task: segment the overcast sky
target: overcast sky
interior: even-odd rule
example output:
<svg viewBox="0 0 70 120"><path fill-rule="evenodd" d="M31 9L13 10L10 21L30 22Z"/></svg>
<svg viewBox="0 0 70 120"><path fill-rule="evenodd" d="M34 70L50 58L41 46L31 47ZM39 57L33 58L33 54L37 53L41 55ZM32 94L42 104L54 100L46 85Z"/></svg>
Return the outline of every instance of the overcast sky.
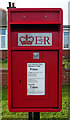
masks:
<svg viewBox="0 0 70 120"><path fill-rule="evenodd" d="M0 8L2 8L6 10L8 9L6 9L8 5L8 2L15 2L15 6L18 8L62 8L63 10L63 23L64 25L68 25L68 4L69 0L0 0Z"/></svg>

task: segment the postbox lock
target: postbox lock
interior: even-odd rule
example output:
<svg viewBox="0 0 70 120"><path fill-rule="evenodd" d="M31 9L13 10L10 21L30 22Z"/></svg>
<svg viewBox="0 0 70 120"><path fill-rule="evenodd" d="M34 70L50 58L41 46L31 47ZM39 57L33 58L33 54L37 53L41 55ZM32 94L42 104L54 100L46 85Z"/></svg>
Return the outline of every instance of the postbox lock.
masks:
<svg viewBox="0 0 70 120"><path fill-rule="evenodd" d="M19 83L21 83L21 80L19 80Z"/></svg>

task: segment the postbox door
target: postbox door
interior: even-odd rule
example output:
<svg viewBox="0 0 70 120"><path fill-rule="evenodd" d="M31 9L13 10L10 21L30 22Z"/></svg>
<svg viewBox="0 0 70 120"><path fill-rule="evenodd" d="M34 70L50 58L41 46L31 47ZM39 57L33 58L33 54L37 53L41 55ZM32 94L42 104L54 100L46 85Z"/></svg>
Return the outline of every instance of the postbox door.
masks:
<svg viewBox="0 0 70 120"><path fill-rule="evenodd" d="M15 108L20 107L18 108L25 107L49 107L47 108L53 107L57 107L57 94L58 90L57 92L58 72L58 51L12 51L12 75L11 79L12 77L11 83L12 81L12 107ZM36 77L32 74L34 74L36 75L37 84L38 83L36 88L33 87L35 86L31 86L32 92L34 93L29 93L28 91L29 83L28 85L29 76L29 72L31 71L27 70L30 69L32 70L31 76L32 75L34 76L30 78ZM41 66L41 72L39 68L38 71L38 72L33 72L33 69L35 70L35 68L30 68L29 68L29 64L30 65L34 66L39 65L40 68ZM33 84L33 81L30 81L30 85L31 84L35 85L36 85L35 80ZM38 89L36 90L40 92L39 93L38 94L32 91L36 89ZM40 72L40 79L37 78L37 76L38 74L38 77ZM39 88L41 88L41 90L39 91ZM38 56L34 56L34 54L36 55ZM37 66L36 70L38 68ZM33 80L34 79L29 79L32 80ZM30 88L29 89L30 91Z"/></svg>

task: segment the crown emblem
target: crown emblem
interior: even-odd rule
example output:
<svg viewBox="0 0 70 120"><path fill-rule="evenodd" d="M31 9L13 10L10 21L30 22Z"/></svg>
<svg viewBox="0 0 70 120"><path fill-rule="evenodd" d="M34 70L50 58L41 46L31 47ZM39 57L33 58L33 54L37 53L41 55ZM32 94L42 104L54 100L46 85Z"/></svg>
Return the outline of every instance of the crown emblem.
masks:
<svg viewBox="0 0 70 120"><path fill-rule="evenodd" d="M27 37L29 36L27 34L24 38L24 36L19 37L21 38L19 39L22 45L27 44L31 45L33 43L34 39L35 38L31 36Z"/></svg>

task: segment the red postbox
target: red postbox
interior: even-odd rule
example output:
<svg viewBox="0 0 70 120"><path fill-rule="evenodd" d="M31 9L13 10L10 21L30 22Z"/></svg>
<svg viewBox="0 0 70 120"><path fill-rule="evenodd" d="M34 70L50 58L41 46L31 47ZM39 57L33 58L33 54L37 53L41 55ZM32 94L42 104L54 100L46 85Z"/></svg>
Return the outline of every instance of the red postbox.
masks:
<svg viewBox="0 0 70 120"><path fill-rule="evenodd" d="M56 112L61 110L62 106L62 46L63 26L63 13L61 9L59 8L11 8L8 11L8 102L9 110L12 112Z"/></svg>

